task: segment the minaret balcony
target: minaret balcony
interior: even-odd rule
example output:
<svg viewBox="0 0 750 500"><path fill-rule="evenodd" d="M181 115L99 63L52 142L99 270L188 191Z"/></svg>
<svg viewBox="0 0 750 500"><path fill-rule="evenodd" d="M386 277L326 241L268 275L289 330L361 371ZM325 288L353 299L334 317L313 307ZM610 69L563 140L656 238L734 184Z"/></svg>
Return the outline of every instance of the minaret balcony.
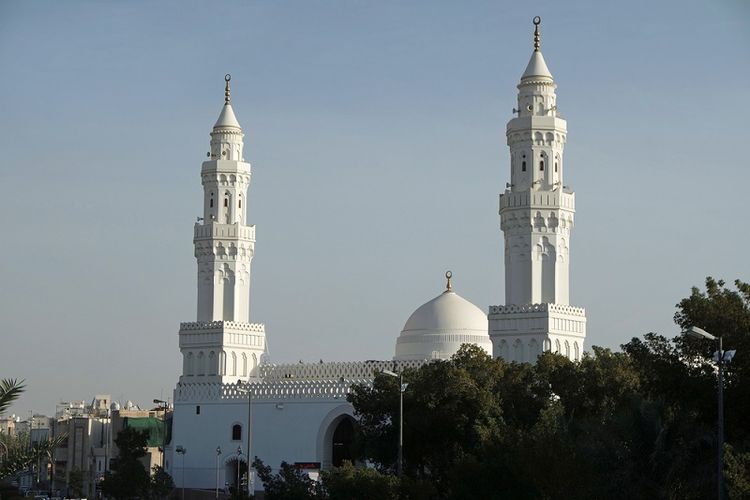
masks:
<svg viewBox="0 0 750 500"><path fill-rule="evenodd" d="M536 208L560 208L575 211L575 194L566 192L557 188L555 191L534 190L516 191L512 191L508 190L499 196L499 209L502 211L507 208L521 207Z"/></svg>
<svg viewBox="0 0 750 500"><path fill-rule="evenodd" d="M263 350L265 346L265 324L228 321L199 321L180 323L179 342L180 348L212 347L219 346L235 346L248 347Z"/></svg>
<svg viewBox="0 0 750 500"><path fill-rule="evenodd" d="M252 242L255 242L255 225L248 226L237 223L233 224L226 224L212 223L204 224L196 223L194 227L194 241L216 239L239 239Z"/></svg>

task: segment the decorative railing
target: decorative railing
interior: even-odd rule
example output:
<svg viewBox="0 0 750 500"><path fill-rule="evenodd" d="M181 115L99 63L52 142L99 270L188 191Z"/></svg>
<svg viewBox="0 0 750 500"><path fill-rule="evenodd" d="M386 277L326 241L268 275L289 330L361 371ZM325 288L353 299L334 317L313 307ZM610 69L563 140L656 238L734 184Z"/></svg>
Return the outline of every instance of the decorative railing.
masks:
<svg viewBox="0 0 750 500"><path fill-rule="evenodd" d="M355 384L371 385L376 373L385 369L395 371L422 366L427 361L364 361L360 362L341 362L271 365L260 365L249 383L241 382L230 384L215 382L179 382L175 390L174 401L247 400L248 396L246 390L250 390L254 400L302 399L334 399L345 398L351 391L351 386Z"/></svg>
<svg viewBox="0 0 750 500"><path fill-rule="evenodd" d="M224 330L247 331L258 333L265 333L265 328L264 324L256 323L248 323L229 321L201 321L197 322L186 322L180 323L180 331L193 330Z"/></svg>
<svg viewBox="0 0 750 500"><path fill-rule="evenodd" d="M553 312L576 316L585 316L585 308L566 305L541 303L542 304L514 305L505 305L489 306L489 315L496 315L520 313Z"/></svg>

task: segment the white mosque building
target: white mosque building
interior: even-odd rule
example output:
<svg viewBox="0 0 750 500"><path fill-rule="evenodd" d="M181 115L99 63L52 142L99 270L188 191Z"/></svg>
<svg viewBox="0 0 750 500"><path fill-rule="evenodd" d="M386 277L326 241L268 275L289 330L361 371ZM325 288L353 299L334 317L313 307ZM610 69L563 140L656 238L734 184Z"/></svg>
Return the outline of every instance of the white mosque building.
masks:
<svg viewBox="0 0 750 500"><path fill-rule="evenodd" d="M510 181L501 197L499 210L505 241L505 306L489 306L489 315L454 292L449 271L445 291L413 311L396 341L393 360L345 362L272 364L268 358L264 324L250 322L250 271L255 245L255 227L246 220L247 197L251 179L251 166L243 157L243 132L231 105L230 78L227 74L224 105L211 133L209 158L202 164L203 215L194 226L194 244L198 271L197 320L181 324L178 338L184 366L175 390L172 440L166 451L166 467L178 487L208 490L245 481L249 457L258 457L274 468L285 460L313 473L351 458L354 417L352 405L345 400L352 384L371 382L375 372L415 367L435 359L448 359L463 343L474 343L497 357L520 362L533 362L540 353L551 350L577 361L582 354L586 330L585 310L569 305L569 250L576 196L563 183L563 150L567 135L566 123L557 110L554 81L540 50L539 18L535 18L534 51L518 86L518 107L506 128L511 157ZM250 473L251 489L263 488Z"/></svg>

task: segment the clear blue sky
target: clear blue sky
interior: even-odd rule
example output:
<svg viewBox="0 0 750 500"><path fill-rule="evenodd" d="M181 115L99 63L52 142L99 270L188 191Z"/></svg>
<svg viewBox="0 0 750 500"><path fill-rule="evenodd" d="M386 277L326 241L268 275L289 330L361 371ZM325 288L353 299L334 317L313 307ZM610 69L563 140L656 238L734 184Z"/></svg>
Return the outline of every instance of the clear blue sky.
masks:
<svg viewBox="0 0 750 500"><path fill-rule="evenodd" d="M3 215L0 251L0 377L25 377L29 391L11 412L51 412L59 399L90 399L96 392L143 403L170 396L180 371L178 322L195 320L195 267L191 227L202 206L199 168L208 148L208 133L222 106L224 73L233 74L233 104L246 134L245 156L253 165L249 220L258 225L252 306L253 321L265 322L273 361L391 358L396 337L412 310L442 291L444 270L453 269L455 290L482 308L503 302L502 240L496 200L509 177L504 131L515 102L516 85L532 51L532 16L542 16L542 50L558 85L558 107L568 121L566 180L577 192L577 224L571 240L572 303L588 308L588 345L615 346L652 330L674 336L674 304L707 276L750 279L747 197L750 163L746 149L750 106L750 7L743 0L634 2L359 1L213 2L5 1L0 4L0 206Z"/></svg>

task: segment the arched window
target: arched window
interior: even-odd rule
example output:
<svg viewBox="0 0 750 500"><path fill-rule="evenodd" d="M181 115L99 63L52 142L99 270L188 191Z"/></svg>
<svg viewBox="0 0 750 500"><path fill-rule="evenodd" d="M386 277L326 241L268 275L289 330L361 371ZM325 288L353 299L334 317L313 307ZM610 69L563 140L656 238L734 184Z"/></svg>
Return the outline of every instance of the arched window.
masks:
<svg viewBox="0 0 750 500"><path fill-rule="evenodd" d="M555 162L554 166L554 170L557 174L558 170L558 162Z"/></svg>
<svg viewBox="0 0 750 500"><path fill-rule="evenodd" d="M238 208L242 208L242 200L240 197L238 204Z"/></svg>
<svg viewBox="0 0 750 500"><path fill-rule="evenodd" d="M527 167L526 166L526 162L524 159L522 162L522 171L525 172Z"/></svg>
<svg viewBox="0 0 750 500"><path fill-rule="evenodd" d="M544 170L544 160L542 160L544 159L540 160L539 165L539 170L542 171Z"/></svg>
<svg viewBox="0 0 750 500"><path fill-rule="evenodd" d="M224 203L224 207L228 207L228 198L225 198Z"/></svg>
<svg viewBox="0 0 750 500"><path fill-rule="evenodd" d="M235 441L240 441L242 438L242 426L239 424L234 424L232 427L232 440Z"/></svg>
<svg viewBox="0 0 750 500"><path fill-rule="evenodd" d="M210 199L210 205L209 203L210 208L213 208L214 204L214 201L212 196Z"/></svg>

